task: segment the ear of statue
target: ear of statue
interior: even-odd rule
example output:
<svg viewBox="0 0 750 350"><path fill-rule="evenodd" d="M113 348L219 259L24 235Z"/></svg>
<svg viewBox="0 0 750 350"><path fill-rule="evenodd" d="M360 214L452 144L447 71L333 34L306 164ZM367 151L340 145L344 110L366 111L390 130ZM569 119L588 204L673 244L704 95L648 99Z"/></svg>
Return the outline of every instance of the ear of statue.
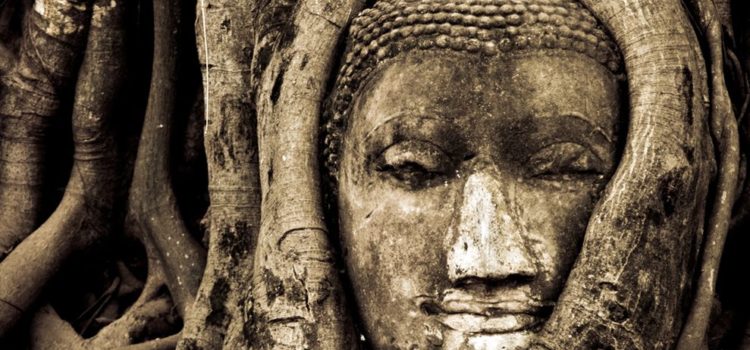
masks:
<svg viewBox="0 0 750 350"><path fill-rule="evenodd" d="M614 2L583 0L584 4L606 25L623 51L630 90L630 124L628 138L622 161L590 220L582 250L553 314L541 333L539 347L548 349L601 348L655 349L671 348L676 344L687 312L682 306L692 293L692 278L697 269L700 247L716 243L720 253L727 227L721 218L726 219L737 178L736 123L724 89L721 68L715 65L708 70L694 30L680 1L633 0ZM691 349L702 346L708 312L704 307L712 295L714 281L701 274L701 289L688 322L680 348ZM707 198L714 165L713 141L719 149L719 176L714 199ZM717 251L705 252L701 270L716 268ZM721 63L721 43L711 43L711 61ZM706 201L713 201L712 213L706 213ZM707 235L703 234L704 221L708 222ZM652 40L639 40L645 32ZM693 337L693 330L699 330L701 337ZM649 87L659 86L659 93ZM710 108L703 103L710 100Z"/></svg>

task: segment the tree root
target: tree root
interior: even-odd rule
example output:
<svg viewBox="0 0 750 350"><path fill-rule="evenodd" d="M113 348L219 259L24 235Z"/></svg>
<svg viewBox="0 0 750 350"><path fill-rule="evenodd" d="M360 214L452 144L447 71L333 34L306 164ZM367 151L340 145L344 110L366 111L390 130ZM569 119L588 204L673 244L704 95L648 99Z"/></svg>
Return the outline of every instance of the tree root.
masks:
<svg viewBox="0 0 750 350"><path fill-rule="evenodd" d="M124 1L99 0L94 7L94 17L88 47L79 78L73 113L74 163L62 202L46 222L27 238L0 263L0 300L5 301L0 308L0 335L8 331L35 300L47 282L72 254L79 252L106 237L116 219L114 207L122 191L117 187L118 161L115 142L114 114L113 109L116 105L116 95L123 81L124 27ZM40 152L31 152L40 158L31 157L30 165L44 160ZM16 233L24 233L24 226L15 221ZM39 167L34 165L25 169L39 174ZM66 10L80 11L75 3ZM39 129L29 132L43 134ZM2 213L14 212L11 208ZM5 205L14 201L4 200ZM36 184L26 189L31 191ZM13 162L5 165L19 165Z"/></svg>
<svg viewBox="0 0 750 350"><path fill-rule="evenodd" d="M279 9L260 19L263 28L258 29L254 65L259 74L258 87L255 98L258 115L263 217L256 250L253 277L254 346L258 349L287 349L310 348L335 349L350 348L356 341L333 250L324 220L317 153L321 106L326 93L327 78L331 75L337 46L348 22L365 4L361 1L280 1L270 1L266 6Z"/></svg>
<svg viewBox="0 0 750 350"><path fill-rule="evenodd" d="M162 263L158 256L158 251L148 237L139 232L133 232L135 237L141 241L145 248L148 265L146 280L138 298L122 316L102 329L93 337L85 339L78 334L69 323L64 320L57 314L52 306L46 305L36 312L32 320L30 329L31 339L30 350L64 349L77 350L126 349L173 349L181 334L175 334L168 337L148 340L154 336L162 336L163 331L154 328L156 324L166 322L170 319L176 318L174 305L170 296L164 293L166 279Z"/></svg>
<svg viewBox="0 0 750 350"><path fill-rule="evenodd" d="M85 45L91 7L91 1L66 0L37 0L33 10L27 13L19 60L12 71L3 80L3 94L0 100L0 258L1 261L15 246L36 228L42 191L40 187L43 182L46 143L64 102L71 93Z"/></svg>
<svg viewBox="0 0 750 350"><path fill-rule="evenodd" d="M250 65L252 45L247 39L252 37L252 14L253 1L232 1L200 0L198 4L198 18L196 29L199 56L203 70L204 101L206 108L205 148L208 162L210 206L207 216L209 233L208 261L194 305L187 315L184 331L178 349L246 349L250 345L244 331L249 320L247 308L253 304L249 297L254 248L260 221L260 192L258 170L256 123L250 95Z"/></svg>
<svg viewBox="0 0 750 350"><path fill-rule="evenodd" d="M192 305L205 265L205 249L191 237L180 215L172 185L170 169L170 149L176 99L177 59L179 55L178 43L182 30L180 21L182 2L178 0L169 1L154 1L154 45L152 78L146 114L138 149L129 201L129 211L141 230L147 235L157 249L159 258L163 262L168 285L177 306L180 315L185 315L187 308Z"/></svg>
<svg viewBox="0 0 750 350"><path fill-rule="evenodd" d="M691 0L690 3L707 40L710 59L711 83L712 88L710 125L714 142L717 146L719 171L715 191L716 195L709 218L698 284L694 301L676 348L680 350L699 350L707 347L707 335L721 259L732 217L732 211L735 202L739 175L740 159L739 133L733 105L727 90L724 69L724 34L721 15L711 0Z"/></svg>
<svg viewBox="0 0 750 350"><path fill-rule="evenodd" d="M65 321L58 315L50 305L43 306L35 315L31 324L31 350L63 349L78 350L88 350L111 349L145 344L154 340L143 341L143 337L148 335L152 323L168 318L174 311L174 307L168 296L163 296L157 299L135 304L119 319L103 329L94 338L84 339Z"/></svg>

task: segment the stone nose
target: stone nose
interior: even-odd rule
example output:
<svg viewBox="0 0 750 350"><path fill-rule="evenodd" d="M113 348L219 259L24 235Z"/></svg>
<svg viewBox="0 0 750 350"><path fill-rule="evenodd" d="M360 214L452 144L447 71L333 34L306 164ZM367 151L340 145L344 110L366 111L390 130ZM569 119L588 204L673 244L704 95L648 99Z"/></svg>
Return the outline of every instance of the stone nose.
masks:
<svg viewBox="0 0 750 350"><path fill-rule="evenodd" d="M471 175L465 183L459 206L457 206L446 242L448 271L449 279L455 286L480 284L486 286L497 286L510 283L528 282L534 279L538 273L534 257L531 253L518 217L514 217L507 195L507 188L499 179L485 172L480 172Z"/></svg>

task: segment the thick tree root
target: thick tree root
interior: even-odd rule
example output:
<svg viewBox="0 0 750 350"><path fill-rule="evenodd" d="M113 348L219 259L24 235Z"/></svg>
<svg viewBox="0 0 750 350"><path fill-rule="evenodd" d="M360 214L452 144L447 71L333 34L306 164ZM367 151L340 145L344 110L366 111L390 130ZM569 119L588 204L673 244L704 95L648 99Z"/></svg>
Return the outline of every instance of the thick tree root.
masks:
<svg viewBox="0 0 750 350"><path fill-rule="evenodd" d="M732 211L735 202L739 176L740 158L739 132L733 106L727 90L724 69L725 60L724 53L722 17L713 2L709 0L690 0L691 4L709 45L712 96L710 122L713 140L718 150L718 179L715 189L716 195L709 218L696 295L676 349L681 350L699 350L707 347L707 335L718 275L723 251L732 217Z"/></svg>
<svg viewBox="0 0 750 350"><path fill-rule="evenodd" d="M256 251L253 277L254 349L297 349L301 348L346 349L357 345L333 250L323 217L320 171L317 155L321 107L326 91L327 79L332 73L335 52L347 23L365 4L361 1L286 1L271 1L259 10L266 14L258 20L262 25L257 32L254 66L259 78L255 99L258 111L261 186L263 191L263 218Z"/></svg>
<svg viewBox="0 0 750 350"><path fill-rule="evenodd" d="M590 219L581 251L552 315L540 333L539 347L549 349L611 348L616 349L672 349L677 342L686 313L684 305L690 300L695 266L704 237L703 228L714 164L714 155L708 121L711 115L706 102L709 98L708 74L697 36L682 2L678 0L637 0L607 1L581 0L611 32L624 57L630 94L630 115L626 145L620 164Z"/></svg>
<svg viewBox="0 0 750 350"><path fill-rule="evenodd" d="M232 1L200 0L198 4L198 19L196 27L198 51L203 71L204 98L206 110L205 146L208 164L210 207L208 214L209 242L207 266L194 305L188 314L179 349L247 349L249 345L245 330L250 322L249 308L252 304L250 288L254 248L260 221L260 189L258 171L258 157L255 114L252 106L250 90L250 69L252 46L250 42L254 1Z"/></svg>
<svg viewBox="0 0 750 350"><path fill-rule="evenodd" d="M27 13L19 60L12 71L3 79L2 95L0 99L0 261L4 258L15 246L35 229L38 224L38 218L45 159L45 146L64 101L70 96L85 47L92 1L68 0L36 0L33 11Z"/></svg>
<svg viewBox="0 0 750 350"><path fill-rule="evenodd" d="M47 305L41 308L35 315L32 321L30 337L32 341L30 350L66 349L73 350L94 350L127 348L138 345L145 345L155 340L142 341L143 335L147 335L152 323L166 319L173 313L174 307L169 298L164 296L157 299L133 305L123 317L103 329L94 338L84 339L73 329L69 323L60 318L51 306ZM172 345L176 344L176 340Z"/></svg>
<svg viewBox="0 0 750 350"><path fill-rule="evenodd" d="M148 267L146 280L138 298L123 315L102 329L92 338L84 339L48 305L41 308L33 317L30 328L31 336L30 350L64 349L77 350L123 349L173 349L180 334L171 335L167 338L149 339L155 336L161 336L163 332L155 327L159 324L169 323L169 319L176 318L174 305L170 296L164 294L166 279L162 263L158 256L158 251L148 237L139 232L134 232L137 239L141 241L145 248L148 261Z"/></svg>
<svg viewBox="0 0 750 350"><path fill-rule="evenodd" d="M69 181L62 201L47 221L27 238L0 263L0 300L4 300L0 307L0 335L8 331L35 300L47 282L73 253L79 252L106 237L116 220L115 203L122 198L118 183L118 159L115 142L114 113L117 94L124 80L124 24L125 2L121 0L98 0L94 6L94 13L88 47L77 87L73 116L74 161ZM15 227L23 230L23 225ZM64 22L63 26L72 25Z"/></svg>
<svg viewBox="0 0 750 350"><path fill-rule="evenodd" d="M141 230L145 233L157 248L159 258L163 262L168 285L180 315L184 315L188 307L192 305L204 269L206 252L203 247L191 237L180 214L172 185L170 166L170 150L176 100L177 60L179 56L178 42L183 31L180 21L183 4L180 0L154 1L154 55L150 93L139 145L129 199L130 206L129 211Z"/></svg>

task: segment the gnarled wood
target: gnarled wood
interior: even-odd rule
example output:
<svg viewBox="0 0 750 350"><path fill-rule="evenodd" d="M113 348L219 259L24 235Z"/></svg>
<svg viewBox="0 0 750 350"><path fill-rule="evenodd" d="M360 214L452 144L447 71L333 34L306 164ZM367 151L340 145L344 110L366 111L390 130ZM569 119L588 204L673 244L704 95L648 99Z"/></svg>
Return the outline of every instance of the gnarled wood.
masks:
<svg viewBox="0 0 750 350"><path fill-rule="evenodd" d="M351 348L356 345L334 256L323 217L317 151L319 120L328 77L332 74L335 51L347 22L364 5L359 1L271 1L257 9L261 12L253 64L258 86L255 98L258 116L261 180L263 198L261 228L256 252L253 276L253 310L256 323L253 327L253 347L259 349L285 349L308 348L333 349Z"/></svg>
<svg viewBox="0 0 750 350"><path fill-rule="evenodd" d="M582 250L552 316L541 333L540 346L549 349L593 348L670 349L676 343L686 311L683 305L689 300L695 263L702 242L706 200L713 167L712 148L708 125L709 113L705 102L710 101L707 72L695 33L680 1L629 0L625 1L583 1L608 28L623 52L630 91L630 122L625 150L618 169L590 220Z"/></svg>
<svg viewBox="0 0 750 350"><path fill-rule="evenodd" d="M72 92L85 45L91 6L91 1L61 0L39 0L34 2L34 9L26 14L24 33L18 60L13 70L3 78L2 95L0 99L0 158L3 162L0 166L0 260L4 258L20 241L31 233L39 223L39 210L47 145L63 104Z"/></svg>
<svg viewBox="0 0 750 350"><path fill-rule="evenodd" d="M49 279L55 274L70 256L83 250L106 237L117 218L115 205L123 196L117 179L118 169L115 126L117 114L113 108L118 107L117 94L123 85L125 72L124 59L124 16L127 8L122 1L96 1L86 54L79 77L73 114L74 162L64 197L57 209L46 222L26 239L0 263L0 299L4 301L0 311L0 335L7 331L36 299ZM39 172L39 168L30 170ZM33 48L37 53L40 48Z"/></svg>
<svg viewBox="0 0 750 350"><path fill-rule="evenodd" d="M250 82L250 70L252 55L252 11L256 1L230 1L202 0L198 3L196 31L198 52L203 70L204 97L206 108L205 146L208 164L210 207L207 215L209 235L208 259L202 282L192 309L187 315L184 335L178 349L244 349L249 347L246 330L253 323L248 311L252 303L250 295L254 248L260 222L260 193L255 112L251 99Z"/></svg>
<svg viewBox="0 0 750 350"><path fill-rule="evenodd" d="M180 51L178 43L184 29L180 24L181 12L184 8L184 2L180 0L154 1L154 56L150 91L145 120L142 130L130 193L130 213L157 248L164 267L170 291L182 316L193 303L205 263L205 250L190 235L180 215L173 189L170 168L170 142L173 130L176 101L177 63Z"/></svg>

